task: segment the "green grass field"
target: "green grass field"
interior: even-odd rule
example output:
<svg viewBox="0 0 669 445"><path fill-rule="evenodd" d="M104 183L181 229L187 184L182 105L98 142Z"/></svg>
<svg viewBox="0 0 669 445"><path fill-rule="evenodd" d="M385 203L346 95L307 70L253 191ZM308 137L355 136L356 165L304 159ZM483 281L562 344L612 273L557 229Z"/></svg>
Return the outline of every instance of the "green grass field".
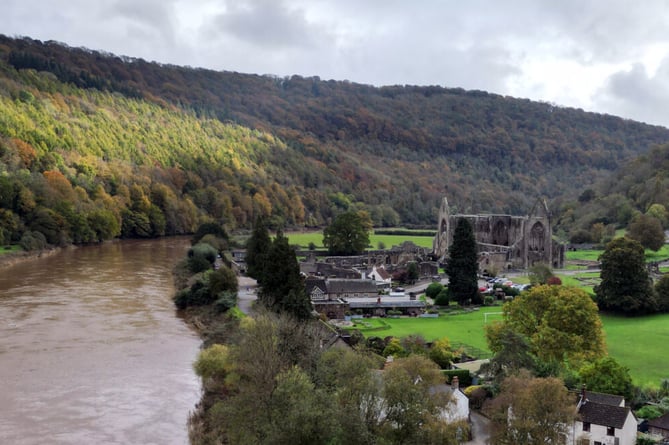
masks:
<svg viewBox="0 0 669 445"><path fill-rule="evenodd" d="M0 255L16 252L21 251L21 247L17 244L13 245L7 246L0 246Z"/></svg>
<svg viewBox="0 0 669 445"><path fill-rule="evenodd" d="M603 250L578 250L574 251L569 251L565 252L565 259L568 261L576 261L580 260L589 261L598 261L599 256L603 253ZM665 244L661 249L656 252L646 249L645 254L646 261L657 261L669 258L669 246Z"/></svg>
<svg viewBox="0 0 669 445"><path fill-rule="evenodd" d="M395 245L399 245L405 241L410 241L418 246L431 248L433 238L429 236L384 235L383 235L370 234L370 249L376 249L381 241L387 249ZM323 231L314 231L312 232L287 232L286 235L289 240L289 244L294 245L299 245L302 249L307 249L312 242L316 247L320 249L324 248L323 243Z"/></svg>
<svg viewBox="0 0 669 445"><path fill-rule="evenodd" d="M663 378L669 378L669 356L668 352L669 338L669 313L642 317L601 316L606 336L606 341L609 354L625 366L629 368L635 384L657 387Z"/></svg>
<svg viewBox="0 0 669 445"><path fill-rule="evenodd" d="M602 315L602 320L609 354L629 369L635 384L645 386L658 386L662 378L669 378L669 354L666 353L669 342L669 314L632 318ZM478 311L455 315L442 315L438 318L363 319L359 327L365 336L377 336L381 337L392 336L402 337L413 334L423 335L428 341L447 336L452 343L461 343L487 351L487 346L484 333L484 313L501 312L501 308L496 306L483 308ZM488 323L501 319L501 315L490 314L488 318Z"/></svg>
<svg viewBox="0 0 669 445"><path fill-rule="evenodd" d="M360 323L369 323L371 327L359 329L367 336L377 336L382 337L391 336L402 337L413 334L419 334L429 341L444 337L448 337L450 341L462 343L487 351L487 346L483 330L484 324L484 313L501 312L501 306L485 307L477 311L454 315L441 314L439 318L405 318L363 319ZM501 315L489 315L488 322L501 319Z"/></svg>

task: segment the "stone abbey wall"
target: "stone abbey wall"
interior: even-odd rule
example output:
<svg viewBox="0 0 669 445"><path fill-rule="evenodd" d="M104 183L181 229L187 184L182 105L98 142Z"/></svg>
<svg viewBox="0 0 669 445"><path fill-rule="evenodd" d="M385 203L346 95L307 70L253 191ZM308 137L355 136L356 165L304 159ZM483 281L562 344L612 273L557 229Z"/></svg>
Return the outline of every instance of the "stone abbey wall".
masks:
<svg viewBox="0 0 669 445"><path fill-rule="evenodd" d="M479 258L479 268L480 272L497 273L510 269L526 269L537 263L544 263L554 268L564 268L564 247L552 239L550 216L546 203L542 199L537 201L528 216L516 216L500 214L480 214L474 215L450 214L447 198L444 197L440 208L438 230L433 243L433 254L442 261L447 261L448 251L458 219L465 218L471 223L478 246Z"/></svg>

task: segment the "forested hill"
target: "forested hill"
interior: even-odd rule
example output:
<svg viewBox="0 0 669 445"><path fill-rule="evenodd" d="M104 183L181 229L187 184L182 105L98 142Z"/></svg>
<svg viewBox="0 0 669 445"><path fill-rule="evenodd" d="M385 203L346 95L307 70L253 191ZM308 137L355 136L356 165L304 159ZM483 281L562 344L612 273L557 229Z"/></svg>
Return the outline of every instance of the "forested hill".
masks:
<svg viewBox="0 0 669 445"><path fill-rule="evenodd" d="M6 171L0 185L9 191L0 196L8 226L29 226L37 211L49 213L58 228L90 224L88 212L104 210L119 222L119 234L138 236L188 232L196 221L212 217L234 227L248 226L255 216L266 213L276 225L322 225L338 211L351 207L368 209L376 225L434 225L440 198L446 194L457 210L526 213L536 197L576 196L597 179L606 176L623 162L669 140L669 130L614 117L475 91L436 87L391 86L380 88L343 81L324 81L317 78L260 76L165 65L47 42L0 37L0 145ZM64 201L81 203L86 222L72 222ZM52 199L58 184L75 192L66 200ZM30 205L18 205L26 194L33 198ZM6 229L15 237L21 231Z"/></svg>

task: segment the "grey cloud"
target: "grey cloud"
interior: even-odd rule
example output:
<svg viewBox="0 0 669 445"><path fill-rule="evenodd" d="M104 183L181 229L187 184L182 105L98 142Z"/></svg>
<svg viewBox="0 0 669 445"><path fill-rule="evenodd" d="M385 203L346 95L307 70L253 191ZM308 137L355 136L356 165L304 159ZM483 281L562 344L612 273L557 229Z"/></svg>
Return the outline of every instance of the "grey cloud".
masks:
<svg viewBox="0 0 669 445"><path fill-rule="evenodd" d="M253 46L263 51L269 48L273 49L292 48L313 48L321 39L324 35L324 30L316 27L307 21L304 10L292 7L287 2L276 0L255 0L244 2L237 2L233 0L226 3L226 11L216 16L208 26L208 30L210 34L221 38L230 37Z"/></svg>
<svg viewBox="0 0 669 445"><path fill-rule="evenodd" d="M102 24L111 20L117 20L123 24L128 35L132 40L139 39L155 39L157 45L162 38L162 44L175 44L175 22L171 2L162 0L116 0L100 10L98 17Z"/></svg>
<svg viewBox="0 0 669 445"><path fill-rule="evenodd" d="M597 108L608 111L608 113L643 121L649 123L669 126L666 111L669 100L669 58L665 58L662 64L655 75L650 76L643 66L636 64L630 70L618 72L610 76L605 86L599 92L596 101Z"/></svg>

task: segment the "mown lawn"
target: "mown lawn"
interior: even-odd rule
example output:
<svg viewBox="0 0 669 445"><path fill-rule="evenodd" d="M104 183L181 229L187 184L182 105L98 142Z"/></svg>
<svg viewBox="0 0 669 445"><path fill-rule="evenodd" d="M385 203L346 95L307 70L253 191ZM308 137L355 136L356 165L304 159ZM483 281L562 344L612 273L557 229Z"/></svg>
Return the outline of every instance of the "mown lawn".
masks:
<svg viewBox="0 0 669 445"><path fill-rule="evenodd" d="M399 245L406 241L410 241L421 247L432 247L432 243L433 237L427 236L388 235L382 235L370 234L370 249L377 249L380 241L384 244L386 248L390 248L395 245ZM314 231L312 232L291 232L285 233L289 240L289 244L293 245L297 245L306 250L311 242L319 249L324 248L323 243L323 231Z"/></svg>
<svg viewBox="0 0 669 445"><path fill-rule="evenodd" d="M479 310L455 315L441 314L439 318L403 318L365 319L361 321L372 324L369 329L360 329L365 336L377 336L382 337L391 336L402 337L414 334L421 334L428 342L443 337L448 337L450 341L462 343L487 351L487 346L484 333L484 314L490 312L501 312L501 306L483 307ZM501 315L489 315L488 322L501 319Z"/></svg>
<svg viewBox="0 0 669 445"><path fill-rule="evenodd" d="M609 354L625 366L629 368L635 384L657 387L662 379L669 378L669 313L642 317L626 317L603 315L601 317L604 327Z"/></svg>

